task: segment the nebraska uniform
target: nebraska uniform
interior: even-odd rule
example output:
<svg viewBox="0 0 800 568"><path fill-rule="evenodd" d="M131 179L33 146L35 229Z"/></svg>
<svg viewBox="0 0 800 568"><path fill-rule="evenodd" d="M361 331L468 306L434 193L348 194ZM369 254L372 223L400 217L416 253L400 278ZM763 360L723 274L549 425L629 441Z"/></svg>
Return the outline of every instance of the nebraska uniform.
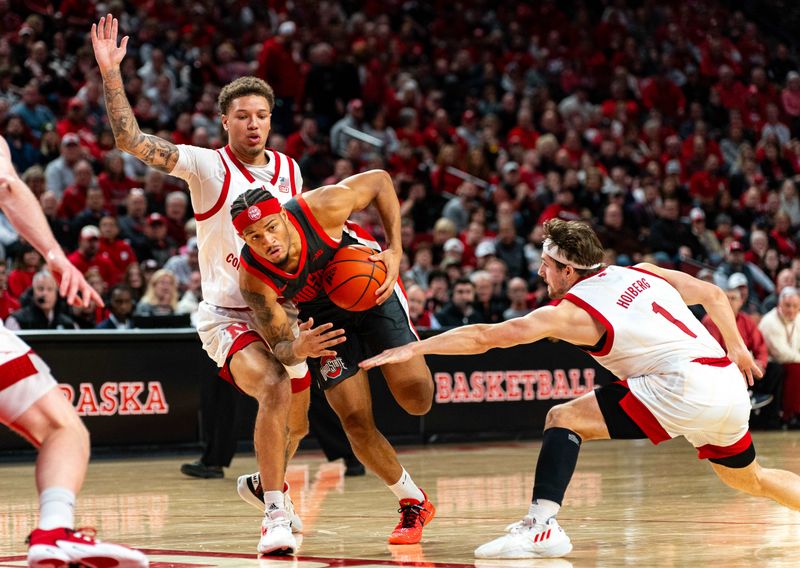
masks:
<svg viewBox="0 0 800 568"><path fill-rule="evenodd" d="M204 349L222 370L220 375L232 382L227 365L230 356L250 343L261 340L251 317L251 313L240 293L238 273L239 253L244 243L236 233L230 219L230 207L234 200L248 189L260 186L271 192L282 204L301 192L302 180L299 168L294 160L275 150L267 149L269 164L261 166L246 165L236 158L228 146L218 150L213 150L179 144L179 158L171 174L187 181L197 224L198 256L202 281L203 300L198 309L197 327ZM295 392L307 386L308 380L294 381L306 377L308 369L304 362L287 368Z"/></svg>
<svg viewBox="0 0 800 568"><path fill-rule="evenodd" d="M0 422L14 427L15 421L39 399L57 384L45 362L35 354L28 345L3 325L0 320Z"/></svg>
<svg viewBox="0 0 800 568"><path fill-rule="evenodd" d="M727 359L725 351L689 310L677 290L659 276L641 269L612 266L575 284L563 298L586 310L607 330L602 342L588 349L589 354L618 377L625 379L630 392L619 404L654 443L682 435L698 449L700 458L715 458L736 455L751 444L748 428L750 402L741 371Z"/></svg>

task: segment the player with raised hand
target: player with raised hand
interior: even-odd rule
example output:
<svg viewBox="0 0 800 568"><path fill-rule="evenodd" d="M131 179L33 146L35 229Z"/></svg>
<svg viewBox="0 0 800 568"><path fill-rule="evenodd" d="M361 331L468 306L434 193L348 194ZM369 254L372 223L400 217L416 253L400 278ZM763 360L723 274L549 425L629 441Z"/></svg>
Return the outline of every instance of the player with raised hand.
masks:
<svg viewBox="0 0 800 568"><path fill-rule="evenodd" d="M198 253L204 298L198 310L197 327L204 348L220 369L221 376L258 401L254 441L260 476L239 478L239 491L282 492L293 532L301 531L301 519L295 514L284 477L287 460L293 455L301 438L307 433L310 378L305 361L299 360L288 368L280 364L256 330L251 311L239 292L237 267L242 241L231 226L229 214L231 203L246 190L257 186L271 191L283 202L302 191L302 176L295 161L282 153L266 148L274 99L273 91L267 83L254 77L238 78L221 89L218 101L221 123L228 136L228 144L218 151L187 145L178 145L141 131L126 95L120 67L129 40L127 35L119 41L118 20L109 14L92 26L91 40L103 81L107 111L117 146L155 168L181 178L188 183L197 226ZM262 552L272 552L263 541L258 548ZM281 535L276 546L286 539ZM293 334L301 332L293 325Z"/></svg>

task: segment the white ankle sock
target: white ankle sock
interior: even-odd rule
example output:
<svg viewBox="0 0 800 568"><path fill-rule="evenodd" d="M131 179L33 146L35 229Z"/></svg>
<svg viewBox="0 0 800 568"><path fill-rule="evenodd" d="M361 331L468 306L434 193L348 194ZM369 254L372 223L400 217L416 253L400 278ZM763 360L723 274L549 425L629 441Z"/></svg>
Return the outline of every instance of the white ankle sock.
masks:
<svg viewBox="0 0 800 568"><path fill-rule="evenodd" d="M560 505L553 501L542 499L534 499L529 508L528 516L534 517L538 522L545 522L552 517L556 516L560 509Z"/></svg>
<svg viewBox="0 0 800 568"><path fill-rule="evenodd" d="M40 503L40 515L39 528L45 530L49 530L62 527L70 529L74 527L74 511L76 498L75 493L65 488L53 487L43 490L39 497Z"/></svg>
<svg viewBox="0 0 800 568"><path fill-rule="evenodd" d="M265 512L269 512L272 507L273 511L275 508L283 510L285 507L284 495L283 491L265 491L264 496Z"/></svg>
<svg viewBox="0 0 800 568"><path fill-rule="evenodd" d="M405 469L403 468L400 479L394 484L387 487L397 496L398 500L409 499L414 499L423 503L425 497L421 490L419 489Z"/></svg>

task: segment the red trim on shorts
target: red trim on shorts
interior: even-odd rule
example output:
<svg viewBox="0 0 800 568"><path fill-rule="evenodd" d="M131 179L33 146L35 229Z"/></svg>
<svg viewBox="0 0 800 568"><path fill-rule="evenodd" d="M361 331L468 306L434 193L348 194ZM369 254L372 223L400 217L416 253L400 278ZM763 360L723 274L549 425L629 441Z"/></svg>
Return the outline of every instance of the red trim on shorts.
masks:
<svg viewBox="0 0 800 568"><path fill-rule="evenodd" d="M219 370L219 376L226 381L230 383L239 390L241 391L234 381L230 368L230 361L235 353L242 350L253 342L261 342L266 344L262 337L252 330L248 330L238 336L234 341L228 352L224 366Z"/></svg>
<svg viewBox="0 0 800 568"><path fill-rule="evenodd" d="M703 357L694 359L690 362L716 367L726 367L733 362L726 356L714 358L708 357Z"/></svg>
<svg viewBox="0 0 800 568"><path fill-rule="evenodd" d="M276 150L270 149L271 153L272 151L274 162L275 160L274 172L273 176L270 182L271 185L275 186L278 179L281 163L279 155Z"/></svg>
<svg viewBox="0 0 800 568"><path fill-rule="evenodd" d="M632 266L626 268L633 270L650 275L651 276L658 278L668 283L669 283L665 278L648 270Z"/></svg>
<svg viewBox="0 0 800 568"><path fill-rule="evenodd" d="M225 177L220 194L216 203L208 211L194 214L196 221L203 221L208 219L218 212L226 202L231 181L231 175L230 170L224 158L219 150L217 150L218 153L225 169Z"/></svg>
<svg viewBox="0 0 800 568"><path fill-rule="evenodd" d="M27 440L38 450L41 446L41 442L35 438L33 434L25 428L17 423L12 423L7 425L21 436Z"/></svg>
<svg viewBox="0 0 800 568"><path fill-rule="evenodd" d="M319 223L302 196L297 196L296 201L304 213L312 227L317 233L318 235L325 243L334 248L339 248L340 243L335 240L327 234Z"/></svg>
<svg viewBox="0 0 800 568"><path fill-rule="evenodd" d="M586 351L594 356L604 356L608 354L613 346L614 338L614 329L611 323L594 307L584 300L568 292L562 299L568 300L588 313L606 329L607 335L606 339L600 351Z"/></svg>
<svg viewBox="0 0 800 568"><path fill-rule="evenodd" d="M399 287L402 294L406 301L406 305L404 307L401 302L401 306L407 318L407 321L412 332L418 340L420 339L417 331L410 316L410 312L408 309L408 298L407 293L403 284L402 279L398 276L396 283Z"/></svg>
<svg viewBox="0 0 800 568"><path fill-rule="evenodd" d="M10 387L20 381L37 373L38 371L29 357L32 350L19 357L10 360L0 365L0 391Z"/></svg>
<svg viewBox="0 0 800 568"><path fill-rule="evenodd" d="M719 446L708 444L698 447L698 459L720 459L735 456L747 450L752 443L751 435L748 431L740 440L733 444L728 446Z"/></svg>
<svg viewBox="0 0 800 568"><path fill-rule="evenodd" d="M620 406L625 412L647 436L655 445L665 441L672 438L661 425L650 411L632 392L628 392L619 403ZM627 389L629 388L625 381L617 381Z"/></svg>
<svg viewBox="0 0 800 568"><path fill-rule="evenodd" d="M248 330L237 337L228 352L225 364L218 373L221 378L231 384L241 392L245 393L236 384L230 368L230 362L235 354L253 343L260 342L265 345L271 353L271 349L264 339L253 330ZM300 378L291 378L291 385L292 393L298 393L310 388L311 378L310 371L307 371L306 375Z"/></svg>
<svg viewBox="0 0 800 568"><path fill-rule="evenodd" d="M256 182L256 180L253 176L233 153L230 147L230 145L226 145L224 149L232 162L247 180L251 184Z"/></svg>
<svg viewBox="0 0 800 568"><path fill-rule="evenodd" d="M310 371L308 371L303 377L299 378L291 378L291 388L293 394L299 393L306 390L310 388L311 380L311 376Z"/></svg>
<svg viewBox="0 0 800 568"><path fill-rule="evenodd" d="M288 157L289 165L289 176L290 180L291 192L292 197L296 196L298 192L296 183L295 174L295 169L293 161Z"/></svg>

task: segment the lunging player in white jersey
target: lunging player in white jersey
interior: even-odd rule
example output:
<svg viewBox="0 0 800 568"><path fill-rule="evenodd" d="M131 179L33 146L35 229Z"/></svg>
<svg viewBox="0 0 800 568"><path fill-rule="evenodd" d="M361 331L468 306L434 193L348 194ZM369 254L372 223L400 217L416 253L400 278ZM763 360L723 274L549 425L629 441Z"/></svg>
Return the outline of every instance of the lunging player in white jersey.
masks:
<svg viewBox="0 0 800 568"><path fill-rule="evenodd" d="M39 451L35 472L40 504L37 528L29 535L28 565L54 567L78 564L89 558L92 565L135 567L148 567L147 558L141 552L95 539L93 529L74 529L74 511L76 496L84 480L90 453L89 434L75 410L62 394L47 365L19 338L0 323L0 421L30 441ZM102 306L102 300L86 281L78 269L69 262L52 233L35 196L14 170L6 140L0 136L0 208L18 231L46 260L48 269L60 278L59 292L72 305L87 306L93 301Z"/></svg>
<svg viewBox="0 0 800 568"><path fill-rule="evenodd" d="M554 220L545 224L546 237L539 275L546 281L549 297L563 300L558 305L541 308L526 316L493 325L470 325L394 349L362 362L364 368L404 361L418 354L479 354L496 347L508 347L547 338L560 339L581 347L621 380L549 410L535 474L532 503L526 517L509 527L507 534L479 547L475 552L477 558L529 558L566 556L573 545L555 519L575 467L582 440L648 438L655 443L683 435L697 450L699 459L708 459L714 472L729 486L752 495L767 497L800 511L800 476L787 471L762 468L757 461L748 428L750 404L746 388L761 373L743 342L724 291L685 274L644 263L631 268L602 266L603 248L591 228L579 222ZM728 350L727 354L686 307L701 303L720 330Z"/></svg>
<svg viewBox="0 0 800 568"><path fill-rule="evenodd" d="M220 375L259 402L254 439L260 474L253 479L239 478L239 490L244 499L257 502L262 491L281 493L295 533L301 530L301 521L294 513L284 478L286 464L307 432L310 376L305 362L286 368L278 362L261 336L255 331L250 312L240 293L238 283L238 256L243 243L230 224L230 205L241 193L254 187L263 187L285 202L302 190L302 180L297 163L283 154L266 148L274 97L272 89L263 81L254 77L239 78L221 89L218 101L222 125L228 134L229 144L218 151L178 144L141 132L125 93L120 64L126 52L127 35L118 43L118 21L109 14L92 27L91 37L94 51L103 80L107 110L117 146L155 168L187 180L197 223L198 251L204 301L198 311L198 331L205 350L221 369ZM313 357L323 350L327 326L314 329L305 324L293 327L296 335L295 353ZM258 551L268 553L274 550L263 537Z"/></svg>

